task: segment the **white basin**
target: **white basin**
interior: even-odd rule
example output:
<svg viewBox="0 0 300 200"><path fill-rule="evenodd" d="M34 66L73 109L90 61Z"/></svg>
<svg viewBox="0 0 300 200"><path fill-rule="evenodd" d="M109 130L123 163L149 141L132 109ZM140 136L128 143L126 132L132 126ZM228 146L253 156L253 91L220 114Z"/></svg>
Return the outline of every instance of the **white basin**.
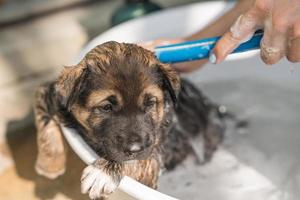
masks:
<svg viewBox="0 0 300 200"><path fill-rule="evenodd" d="M160 182L159 192L150 189L127 177L123 179L119 188L137 199L154 200L170 199L174 196L179 199L231 200L246 199L265 200L300 199L300 163L299 159L300 147L300 79L299 64L291 64L284 60L272 67L266 67L260 60L258 56L252 53L234 54L234 60L228 60L218 66L208 65L203 69L186 77L195 83L211 98L216 102L224 104L238 115L249 120L250 126L246 133L242 134L234 131L229 131L224 143L210 164L203 166L196 166L192 164L186 164L174 171L162 176ZM90 42L76 61L80 60L86 52L97 45L107 41L113 40L121 42L137 42L160 38L181 37L198 30L232 6L223 2L212 2L208 3L198 3L163 11L138 19L124 23L107 31ZM87 164L92 162L96 157L73 132L68 129L64 129L65 136L75 151Z"/></svg>

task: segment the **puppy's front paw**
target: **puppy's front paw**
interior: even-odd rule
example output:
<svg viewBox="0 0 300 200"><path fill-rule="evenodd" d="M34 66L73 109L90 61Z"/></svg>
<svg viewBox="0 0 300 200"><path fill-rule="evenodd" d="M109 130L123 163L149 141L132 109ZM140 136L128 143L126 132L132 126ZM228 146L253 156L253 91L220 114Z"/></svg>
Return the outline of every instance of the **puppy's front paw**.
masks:
<svg viewBox="0 0 300 200"><path fill-rule="evenodd" d="M118 171L110 171L111 169L104 166L103 168L98 165L94 164L89 166L84 169L81 179L81 192L84 193L89 193L89 197L92 199L105 198L115 191L117 188L121 180L122 176L118 174L117 175Z"/></svg>

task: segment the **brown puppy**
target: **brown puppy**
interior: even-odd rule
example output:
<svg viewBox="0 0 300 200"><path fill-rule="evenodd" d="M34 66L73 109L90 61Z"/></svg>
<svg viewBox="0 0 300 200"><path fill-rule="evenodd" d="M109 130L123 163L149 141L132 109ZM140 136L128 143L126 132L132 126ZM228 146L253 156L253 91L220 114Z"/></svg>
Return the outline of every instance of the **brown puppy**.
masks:
<svg viewBox="0 0 300 200"><path fill-rule="evenodd" d="M60 124L76 129L101 158L84 170L82 177L82 192L88 193L92 199L107 196L116 189L121 179L125 174L155 189L161 168L172 169L193 151L190 141L197 133L203 132L205 140L205 160L209 160L221 140L224 129L224 113L220 113L217 106L208 101L193 85L183 80L180 86L180 76L169 66L158 61L153 53L135 45L115 42L107 42L92 49L78 65L65 68L57 80L39 88L36 94L35 113L38 132L38 146L39 152L36 167L37 172L50 178L55 178L65 172L65 149L60 128Z"/></svg>

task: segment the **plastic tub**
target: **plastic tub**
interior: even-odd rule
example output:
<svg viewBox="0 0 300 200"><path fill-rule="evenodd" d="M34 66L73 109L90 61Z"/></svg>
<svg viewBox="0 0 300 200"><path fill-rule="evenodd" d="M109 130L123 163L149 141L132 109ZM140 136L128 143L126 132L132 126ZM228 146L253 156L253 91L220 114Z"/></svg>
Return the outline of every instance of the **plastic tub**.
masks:
<svg viewBox="0 0 300 200"><path fill-rule="evenodd" d="M208 65L203 69L186 77L191 80L203 89L205 93L215 101L222 103L238 114L250 120L250 126L248 132L244 134L238 133L229 133L222 148L218 152L212 162L199 170L186 167L161 177L162 187L159 189L180 199L196 199L215 200L220 199L224 200L247 199L265 200L300 199L300 162L298 157L300 150L300 105L299 96L300 74L295 65L282 61L271 68L265 67L254 51L231 56L227 61L217 66ZM163 11L138 19L124 23L105 32L90 42L78 58L77 63L85 53L97 45L107 41L114 40L120 42L138 42L160 38L181 37L198 30L231 7L233 5L223 2L209 2L205 3L198 3ZM125 176L118 188L136 199L151 200L159 200L176 199L172 197L151 189ZM71 146L84 162L88 164L93 162L97 156L72 129L63 128L63 132ZM196 186L186 188L175 181L187 178L195 182ZM203 174L194 180L195 174ZM200 195L195 198L195 191ZM174 187L169 187L174 181Z"/></svg>

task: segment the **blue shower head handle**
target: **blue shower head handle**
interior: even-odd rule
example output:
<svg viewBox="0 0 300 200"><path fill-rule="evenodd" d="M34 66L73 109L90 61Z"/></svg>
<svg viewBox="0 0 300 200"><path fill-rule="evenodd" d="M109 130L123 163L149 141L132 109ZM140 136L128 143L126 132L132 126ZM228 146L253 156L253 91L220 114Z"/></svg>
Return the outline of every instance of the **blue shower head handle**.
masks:
<svg viewBox="0 0 300 200"><path fill-rule="evenodd" d="M164 46L160 46L155 48L155 53L157 57L161 62L166 63L174 63L190 61L208 58L211 51L214 47L216 43L221 37L212 37L214 38L209 38L181 43ZM233 53L238 53L252 50L260 48L260 43L263 36L263 30L258 30L260 31L256 31L252 38L235 49Z"/></svg>

